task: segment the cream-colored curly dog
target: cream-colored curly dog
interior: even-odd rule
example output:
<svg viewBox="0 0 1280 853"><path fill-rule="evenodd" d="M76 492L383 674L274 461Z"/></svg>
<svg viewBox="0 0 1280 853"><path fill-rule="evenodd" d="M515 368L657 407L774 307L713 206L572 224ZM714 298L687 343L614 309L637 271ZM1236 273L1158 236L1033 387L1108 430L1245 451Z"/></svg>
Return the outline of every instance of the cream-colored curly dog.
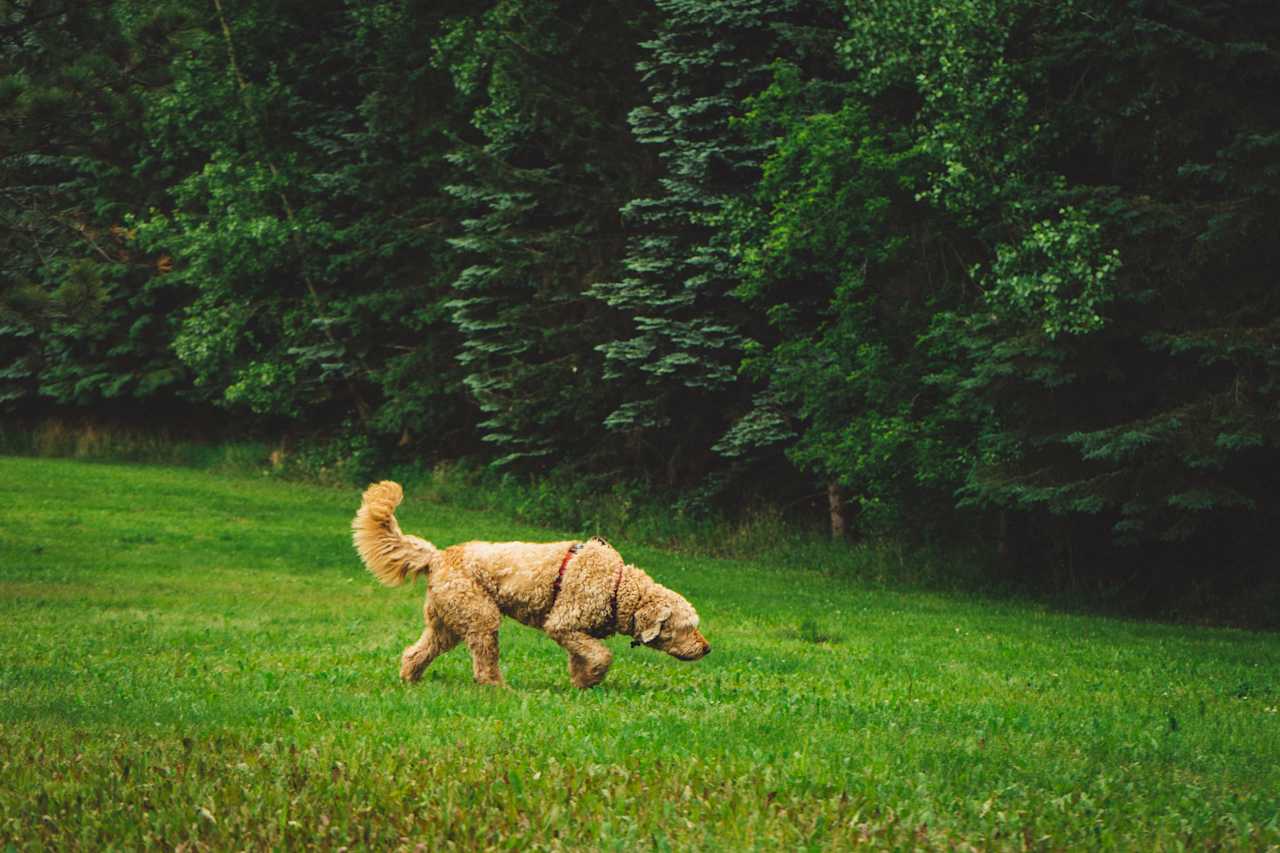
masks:
<svg viewBox="0 0 1280 853"><path fill-rule="evenodd" d="M441 550L419 537L403 534L393 513L404 495L398 483L385 481L368 486L352 525L354 544L368 570L384 585L396 586L421 573L427 574L428 593L424 608L425 628L419 640L402 653L401 678L416 681L433 659L464 641L471 654L477 683L500 685L498 630L502 614L543 631L568 652L571 681L578 688L590 688L603 680L612 662L611 652L599 639L618 633L630 634L634 645L647 645L683 660L698 660L711 650L698 628L699 616L685 598L653 581L645 572L624 562L616 550L597 537L584 543L466 542Z"/></svg>

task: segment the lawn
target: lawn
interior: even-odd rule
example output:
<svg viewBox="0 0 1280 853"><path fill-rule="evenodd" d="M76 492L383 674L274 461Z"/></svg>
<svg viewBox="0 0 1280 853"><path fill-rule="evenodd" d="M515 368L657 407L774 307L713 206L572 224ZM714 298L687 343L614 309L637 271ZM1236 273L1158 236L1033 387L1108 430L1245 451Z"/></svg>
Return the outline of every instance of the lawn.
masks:
<svg viewBox="0 0 1280 853"><path fill-rule="evenodd" d="M501 637L506 690L475 687L463 647L436 661L416 686L398 682L398 653L419 635L422 585L387 591L365 574L350 545L348 526L359 492L171 468L0 457L0 849L305 846L445 849L845 849L860 842L878 848L1264 849L1280 845L1280 636L1126 621L1059 612L1026 602L961 598L874 587L822 572L690 557L616 542L626 557L695 603L714 654L685 664L613 637L614 665L604 685L584 693L569 687L563 652L544 636L509 621ZM399 515L405 528L443 545L466 539L570 537L410 496Z"/></svg>

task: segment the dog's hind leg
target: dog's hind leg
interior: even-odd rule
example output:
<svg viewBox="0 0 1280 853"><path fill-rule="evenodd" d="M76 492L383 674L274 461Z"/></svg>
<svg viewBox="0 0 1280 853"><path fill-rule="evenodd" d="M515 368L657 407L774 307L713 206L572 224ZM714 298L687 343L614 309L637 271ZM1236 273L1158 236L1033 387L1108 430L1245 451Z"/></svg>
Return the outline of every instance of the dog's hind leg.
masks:
<svg viewBox="0 0 1280 853"><path fill-rule="evenodd" d="M576 631L555 634L551 637L569 653L569 670L572 682L576 687L584 689L593 687L604 679L612 662L612 653L606 645L585 633Z"/></svg>
<svg viewBox="0 0 1280 853"><path fill-rule="evenodd" d="M448 628L428 603L425 614L426 626L419 640L403 651L400 674L402 679L410 682L418 680L428 665L438 656L455 647L460 640L459 636Z"/></svg>
<svg viewBox="0 0 1280 853"><path fill-rule="evenodd" d="M499 652L498 633L502 615L496 603L478 584L468 579L456 579L433 590L435 597L433 601L446 625L465 642L471 654L475 681L480 684L503 686L503 681L499 666Z"/></svg>

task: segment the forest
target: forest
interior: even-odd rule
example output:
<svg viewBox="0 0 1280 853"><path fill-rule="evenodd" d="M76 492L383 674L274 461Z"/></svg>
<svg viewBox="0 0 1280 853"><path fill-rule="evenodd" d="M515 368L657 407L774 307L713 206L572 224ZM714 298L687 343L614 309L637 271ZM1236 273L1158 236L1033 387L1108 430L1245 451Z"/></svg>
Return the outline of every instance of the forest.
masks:
<svg viewBox="0 0 1280 853"><path fill-rule="evenodd" d="M1012 575L1048 585L1124 591L1198 587L1280 597L1280 286L1280 5L1271 0L439 0L0 0L0 418L21 425L69 415L322 445L372 476L391 463L465 460L508 476L631 487L684 513L732 513L763 503L854 540L889 536L924 543L976 543Z"/></svg>

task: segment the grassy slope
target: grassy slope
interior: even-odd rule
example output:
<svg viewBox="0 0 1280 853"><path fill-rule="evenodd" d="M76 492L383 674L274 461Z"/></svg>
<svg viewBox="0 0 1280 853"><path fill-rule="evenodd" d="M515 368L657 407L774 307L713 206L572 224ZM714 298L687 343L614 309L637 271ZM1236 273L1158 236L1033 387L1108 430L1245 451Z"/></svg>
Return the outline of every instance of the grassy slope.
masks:
<svg viewBox="0 0 1280 853"><path fill-rule="evenodd" d="M509 622L502 637L506 692L475 687L462 648L437 661L418 686L397 683L398 654L418 634L421 589L378 588L356 562L345 531L359 496L347 491L170 469L0 457L0 847L297 844L636 848L842 848L862 839L879 846L1201 847L1212 842L1245 849L1280 844L1280 637L1062 615L1026 605L867 589L821 575L737 562L695 559L620 544L626 556L695 602L716 653L687 665L613 638L616 663L604 686L584 693L569 688L561 650L541 635ZM469 538L547 538L560 535L445 506L410 502L400 513L405 528L443 544Z"/></svg>

